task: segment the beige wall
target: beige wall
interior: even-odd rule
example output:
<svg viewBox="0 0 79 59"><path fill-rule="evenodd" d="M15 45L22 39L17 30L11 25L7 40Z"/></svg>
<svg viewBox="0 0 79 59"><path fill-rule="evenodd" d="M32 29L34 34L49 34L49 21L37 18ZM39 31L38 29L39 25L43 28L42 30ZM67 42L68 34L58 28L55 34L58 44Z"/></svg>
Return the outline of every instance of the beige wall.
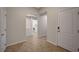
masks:
<svg viewBox="0 0 79 59"><path fill-rule="evenodd" d="M45 19L46 17L44 16L47 16L46 9L48 8L43 8L45 7L41 8L38 12L39 12L39 16L38 25L38 35L39 37L46 36L47 36L47 19Z"/></svg>
<svg viewBox="0 0 79 59"><path fill-rule="evenodd" d="M47 14L43 14L45 15L41 15L39 20L38 21L38 36L40 37L47 36Z"/></svg>
<svg viewBox="0 0 79 59"><path fill-rule="evenodd" d="M48 30L47 35L48 39L47 40L56 45L57 45L57 20L58 16L57 12L57 8L48 8L47 11L47 17L48 15L47 20L47 25L48 23L47 28L47 32Z"/></svg>
<svg viewBox="0 0 79 59"><path fill-rule="evenodd" d="M57 45L57 18L58 16L57 12L57 8L52 7L48 8L50 7L46 8L42 8L39 13L40 13L40 14L45 12L46 10L47 12L47 41L48 41L56 45Z"/></svg>
<svg viewBox="0 0 79 59"><path fill-rule="evenodd" d="M25 34L26 30L25 26L26 28L25 23L26 15L31 14L37 14L37 11L35 9L31 8L23 8L25 7L20 8L22 7L18 8L19 7L13 8L15 7L11 8L12 7L8 8L7 9L7 45L10 45L15 43L20 42L25 40Z"/></svg>

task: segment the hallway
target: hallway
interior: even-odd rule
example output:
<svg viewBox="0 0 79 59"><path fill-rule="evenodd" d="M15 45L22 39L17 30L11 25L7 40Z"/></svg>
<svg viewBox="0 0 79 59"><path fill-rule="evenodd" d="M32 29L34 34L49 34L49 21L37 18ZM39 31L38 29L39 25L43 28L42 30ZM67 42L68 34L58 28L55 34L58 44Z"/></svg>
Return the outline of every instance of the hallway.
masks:
<svg viewBox="0 0 79 59"><path fill-rule="evenodd" d="M32 36L28 38L25 42L21 43L11 46L7 47L5 51L8 52L66 52L68 51L64 49L54 45L46 41L46 37L38 38L36 33L32 38Z"/></svg>

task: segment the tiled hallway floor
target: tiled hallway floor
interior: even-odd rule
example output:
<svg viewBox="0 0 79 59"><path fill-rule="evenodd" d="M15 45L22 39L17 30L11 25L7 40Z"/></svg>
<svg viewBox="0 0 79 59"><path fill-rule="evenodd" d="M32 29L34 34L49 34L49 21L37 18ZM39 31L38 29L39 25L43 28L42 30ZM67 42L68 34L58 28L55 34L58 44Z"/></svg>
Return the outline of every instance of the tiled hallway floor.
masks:
<svg viewBox="0 0 79 59"><path fill-rule="evenodd" d="M35 36L31 37L33 36L29 37L28 40L27 38L25 42L14 45L7 47L5 51L8 52L65 52L68 51L64 49L54 45L48 42L47 41L45 37L41 38L38 39L37 36Z"/></svg>

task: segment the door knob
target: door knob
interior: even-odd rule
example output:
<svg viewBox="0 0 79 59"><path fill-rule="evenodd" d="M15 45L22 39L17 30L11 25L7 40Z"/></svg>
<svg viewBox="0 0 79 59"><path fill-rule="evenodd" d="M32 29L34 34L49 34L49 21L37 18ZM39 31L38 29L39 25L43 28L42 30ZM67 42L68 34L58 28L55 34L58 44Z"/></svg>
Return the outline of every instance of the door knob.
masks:
<svg viewBox="0 0 79 59"><path fill-rule="evenodd" d="M60 27L58 25L58 32L60 32Z"/></svg>

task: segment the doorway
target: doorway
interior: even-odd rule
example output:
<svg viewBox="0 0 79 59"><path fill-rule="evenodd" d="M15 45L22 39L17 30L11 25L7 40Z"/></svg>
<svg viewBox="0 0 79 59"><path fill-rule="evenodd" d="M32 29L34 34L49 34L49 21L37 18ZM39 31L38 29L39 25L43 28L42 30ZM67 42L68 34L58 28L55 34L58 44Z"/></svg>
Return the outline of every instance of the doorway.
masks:
<svg viewBox="0 0 79 59"><path fill-rule="evenodd" d="M34 36L39 34L37 34L38 32L38 20L36 16L32 15L28 16L26 16L26 35L27 37L30 36Z"/></svg>
<svg viewBox="0 0 79 59"><path fill-rule="evenodd" d="M32 32L33 36L38 34L38 20L36 19L32 19Z"/></svg>

